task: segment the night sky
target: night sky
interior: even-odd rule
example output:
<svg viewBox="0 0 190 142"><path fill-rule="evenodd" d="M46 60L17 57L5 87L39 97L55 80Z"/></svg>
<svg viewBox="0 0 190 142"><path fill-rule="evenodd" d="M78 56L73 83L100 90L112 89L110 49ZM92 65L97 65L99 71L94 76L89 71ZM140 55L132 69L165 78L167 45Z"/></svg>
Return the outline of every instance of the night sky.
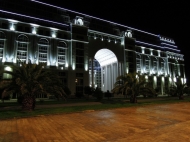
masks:
<svg viewBox="0 0 190 142"><path fill-rule="evenodd" d="M190 4L186 1L174 1L168 0L163 2L159 1L152 1L152 2L144 0L143 1L137 0L114 0L110 1L106 0L88 0L90 1L82 0L38 0L48 3L52 4L68 9L87 14L93 16L111 21L125 25L142 30L156 34L159 34L168 37L173 38L176 44L181 51L181 53L185 55L185 64L186 74L188 78L188 82L190 82L190 51L188 41L190 41L190 35L189 37L190 29Z"/></svg>

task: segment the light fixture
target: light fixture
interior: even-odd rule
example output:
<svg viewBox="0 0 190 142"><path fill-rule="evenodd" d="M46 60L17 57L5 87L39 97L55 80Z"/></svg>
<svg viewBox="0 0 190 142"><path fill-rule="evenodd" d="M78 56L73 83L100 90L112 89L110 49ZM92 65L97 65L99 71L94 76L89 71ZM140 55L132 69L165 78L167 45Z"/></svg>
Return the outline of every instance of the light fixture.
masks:
<svg viewBox="0 0 190 142"><path fill-rule="evenodd" d="M34 27L39 27L39 25L31 23L29 24Z"/></svg>
<svg viewBox="0 0 190 142"><path fill-rule="evenodd" d="M49 29L57 31L59 29L55 28L52 28L52 27Z"/></svg>
<svg viewBox="0 0 190 142"><path fill-rule="evenodd" d="M12 23L11 22L10 30L13 31L15 30L14 24Z"/></svg>
<svg viewBox="0 0 190 142"><path fill-rule="evenodd" d="M52 37L55 38L56 38L56 34L54 33L52 33Z"/></svg>
<svg viewBox="0 0 190 142"><path fill-rule="evenodd" d="M12 71L11 67L7 66L7 68L6 66L4 70L7 71Z"/></svg>
<svg viewBox="0 0 190 142"><path fill-rule="evenodd" d="M36 34L36 29L37 28L33 27L32 34Z"/></svg>
<svg viewBox="0 0 190 142"><path fill-rule="evenodd" d="M15 23L19 22L17 20L9 19L7 19L9 22Z"/></svg>

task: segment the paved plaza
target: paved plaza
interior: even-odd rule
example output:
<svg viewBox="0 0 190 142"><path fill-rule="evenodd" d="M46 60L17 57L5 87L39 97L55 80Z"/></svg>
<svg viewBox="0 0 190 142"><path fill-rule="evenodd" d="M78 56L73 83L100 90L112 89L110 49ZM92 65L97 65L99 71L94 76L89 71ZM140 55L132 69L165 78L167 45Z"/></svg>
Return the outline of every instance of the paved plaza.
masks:
<svg viewBox="0 0 190 142"><path fill-rule="evenodd" d="M174 104L148 105L148 106L122 108L110 110L98 111L89 110L84 112L67 114L58 115L40 116L36 117L15 119L5 120L0 120L0 142L147 142L190 142L190 103L176 103Z"/></svg>

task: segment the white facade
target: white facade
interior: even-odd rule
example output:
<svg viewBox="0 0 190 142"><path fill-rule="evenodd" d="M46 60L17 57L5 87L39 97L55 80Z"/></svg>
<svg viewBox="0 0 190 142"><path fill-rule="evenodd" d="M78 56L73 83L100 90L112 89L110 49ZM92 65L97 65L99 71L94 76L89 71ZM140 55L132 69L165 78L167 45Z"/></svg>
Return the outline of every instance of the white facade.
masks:
<svg viewBox="0 0 190 142"><path fill-rule="evenodd" d="M0 68L11 67L11 64L19 64L19 60L23 62L29 62L37 64L42 63L47 63L47 69L55 69L64 83L68 86L73 94L77 92L83 92L84 86L100 87L103 91L112 90L117 76L131 72L138 72L146 75L148 79L152 81L153 88L159 88L161 94L164 94L166 89L167 89L178 79L184 84L186 80L184 69L184 61L183 56L180 52L172 39L140 30L102 19L77 12L59 8L51 5L48 6L43 4L30 1L26 2L31 4L31 8L40 10L46 7L42 13L45 18L41 18L40 15L32 16L29 11L25 10L17 14L13 7L12 11L6 10L0 10ZM48 15L49 14L48 8L54 9L54 16L50 17ZM8 4L11 3L17 5L17 9L24 4L20 1L20 5L13 2L3 1ZM32 7L33 4L38 4L39 7ZM56 20L56 16L61 18Z"/></svg>

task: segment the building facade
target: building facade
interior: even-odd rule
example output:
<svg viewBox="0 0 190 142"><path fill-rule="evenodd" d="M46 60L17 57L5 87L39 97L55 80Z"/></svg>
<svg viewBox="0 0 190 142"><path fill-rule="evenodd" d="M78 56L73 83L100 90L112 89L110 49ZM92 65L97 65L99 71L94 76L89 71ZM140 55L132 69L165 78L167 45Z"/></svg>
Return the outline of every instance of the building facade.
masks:
<svg viewBox="0 0 190 142"><path fill-rule="evenodd" d="M160 90L160 94L164 95L167 89L178 80L185 84L186 80L184 65L184 59L173 39L116 23L74 11L34 0L24 0L14 1L0 0L0 68L5 69L3 70L10 69L12 64L18 64L18 58L23 62L36 64L43 63L48 65L44 68L56 70L64 84L68 86L73 94L77 92L83 93L84 86L98 87L105 91L113 89L116 77L125 73L134 72L138 72L145 75L148 80L152 80L153 88L157 88ZM1 76L5 78L8 77L7 75Z"/></svg>

